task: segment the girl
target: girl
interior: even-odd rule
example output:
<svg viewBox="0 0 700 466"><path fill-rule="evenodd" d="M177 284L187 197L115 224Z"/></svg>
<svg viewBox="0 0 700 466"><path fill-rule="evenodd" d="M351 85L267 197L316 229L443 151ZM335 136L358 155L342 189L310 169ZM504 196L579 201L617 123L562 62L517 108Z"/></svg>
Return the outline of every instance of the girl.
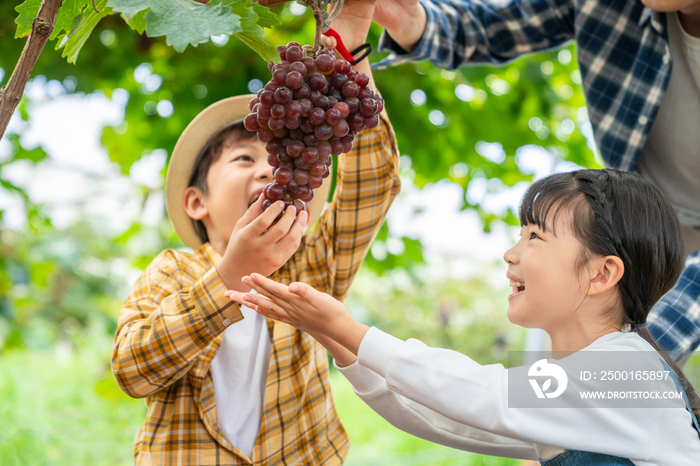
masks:
<svg viewBox="0 0 700 466"><path fill-rule="evenodd" d="M551 337L553 351L573 352L555 362L568 374L568 381L561 407L526 408L509 406L509 380L523 380L533 373L522 367L506 369L499 365L482 366L466 356L449 350L430 348L416 340L403 341L353 320L338 301L299 282L284 286L255 274L243 280L260 294L226 292L231 299L250 306L263 315L307 331L328 348L341 372L351 381L358 396L396 427L432 441L481 454L527 459L539 459L542 465L576 466L591 465L661 465L676 466L700 464L699 399L692 386L655 341L644 325L651 306L675 283L682 268L683 243L675 213L660 193L635 173L606 169L557 174L537 181L527 191L520 205L521 240L504 255L513 292L509 297L508 318L523 327L544 329ZM591 390L609 390L610 382L597 379L582 380L574 370L584 357L597 354L609 359L619 353L634 356L656 355L644 360L647 372L666 371L671 376L644 386L659 392L684 392L683 398L669 401L662 407L650 407L642 401L627 407L600 408L601 404L566 395Z"/></svg>

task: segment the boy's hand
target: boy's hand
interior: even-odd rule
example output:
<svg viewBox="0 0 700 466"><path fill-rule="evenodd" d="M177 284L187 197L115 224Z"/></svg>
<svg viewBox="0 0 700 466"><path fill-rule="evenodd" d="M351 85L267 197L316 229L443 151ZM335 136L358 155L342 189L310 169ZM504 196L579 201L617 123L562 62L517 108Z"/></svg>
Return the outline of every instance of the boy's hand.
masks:
<svg viewBox="0 0 700 466"><path fill-rule="evenodd" d="M297 215L294 205L287 207L282 217L273 225L274 221L284 209L284 204L281 200L276 202L266 210L262 210L263 194L258 199L237 222L233 231L222 259L216 267L219 275L227 288L240 291L247 291L251 289L241 283L241 278L254 272L268 276L278 269L295 253L299 246L308 215L304 210Z"/></svg>
<svg viewBox="0 0 700 466"><path fill-rule="evenodd" d="M319 292L309 285L296 282L286 286L257 274L242 278L244 283L259 293L241 293L234 291L226 291L226 296L237 302L248 306L265 316L288 324L305 331L325 335L331 335L344 318L348 316L343 304L336 300L328 294Z"/></svg>

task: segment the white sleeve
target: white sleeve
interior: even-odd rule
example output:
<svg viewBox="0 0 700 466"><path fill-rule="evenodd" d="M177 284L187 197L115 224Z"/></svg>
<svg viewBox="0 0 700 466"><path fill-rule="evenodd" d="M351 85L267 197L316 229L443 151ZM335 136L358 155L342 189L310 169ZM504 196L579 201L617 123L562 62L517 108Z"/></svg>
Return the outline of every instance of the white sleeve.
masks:
<svg viewBox="0 0 700 466"><path fill-rule="evenodd" d="M522 459L538 460L538 456L532 443L501 436L457 422L429 408L400 395L389 389L384 379L376 373L356 362L349 366L337 368L351 383L356 394L376 412L394 426L406 432L429 441L462 450L486 455Z"/></svg>
<svg viewBox="0 0 700 466"><path fill-rule="evenodd" d="M596 452L628 458L647 458L653 455L655 438L658 434L662 409L647 408L619 409L584 409L572 407L527 409L508 407L508 371L528 370L523 367L506 369L501 365L480 365L465 355L451 350L431 348L416 340L403 341L372 327L364 337L358 352L358 362L376 373L386 381L387 389L453 421L453 426L462 425L511 439L514 445L519 445L518 441L533 444L535 448L546 446Z"/></svg>

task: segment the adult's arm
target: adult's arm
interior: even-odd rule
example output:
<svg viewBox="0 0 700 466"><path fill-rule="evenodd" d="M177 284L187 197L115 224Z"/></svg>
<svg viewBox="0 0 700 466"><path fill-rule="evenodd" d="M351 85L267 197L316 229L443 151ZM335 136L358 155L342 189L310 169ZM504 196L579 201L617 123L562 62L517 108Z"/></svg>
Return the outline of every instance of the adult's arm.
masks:
<svg viewBox="0 0 700 466"><path fill-rule="evenodd" d="M675 286L654 305L647 320L650 331L662 347L678 362L685 360L700 344L700 250L689 256L686 261L686 266Z"/></svg>
<svg viewBox="0 0 700 466"><path fill-rule="evenodd" d="M502 64L528 53L556 47L574 38L574 2L570 0L508 0L504 2L476 0L419 0L426 13L425 28L419 42L408 52L400 45L385 31L382 35L379 46L380 50L394 52L375 66L381 68L411 62L426 60L441 68L455 69L463 65L483 63Z"/></svg>

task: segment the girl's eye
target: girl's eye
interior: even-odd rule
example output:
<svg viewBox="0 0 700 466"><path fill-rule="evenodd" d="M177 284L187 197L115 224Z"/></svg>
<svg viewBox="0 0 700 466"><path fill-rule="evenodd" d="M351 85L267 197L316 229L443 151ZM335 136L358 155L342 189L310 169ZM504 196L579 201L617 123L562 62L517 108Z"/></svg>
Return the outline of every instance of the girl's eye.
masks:
<svg viewBox="0 0 700 466"><path fill-rule="evenodd" d="M253 162L253 160L250 156L246 155L242 155L237 157L232 161L240 161L249 162Z"/></svg>
<svg viewBox="0 0 700 466"><path fill-rule="evenodd" d="M539 237L535 232L531 232L530 235L530 239L539 239Z"/></svg>

